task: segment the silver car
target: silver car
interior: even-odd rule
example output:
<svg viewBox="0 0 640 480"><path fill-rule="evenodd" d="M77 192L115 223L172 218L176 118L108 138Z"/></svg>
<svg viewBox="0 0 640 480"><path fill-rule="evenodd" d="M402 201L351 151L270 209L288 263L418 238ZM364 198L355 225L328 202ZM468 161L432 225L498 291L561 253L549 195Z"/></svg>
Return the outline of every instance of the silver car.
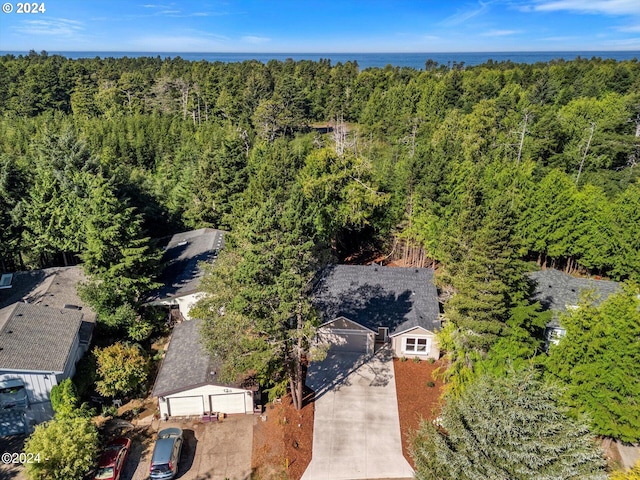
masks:
<svg viewBox="0 0 640 480"><path fill-rule="evenodd" d="M150 477L152 480L167 479L173 479L177 474L183 440L183 433L181 428L167 428L158 433L152 456L150 468Z"/></svg>

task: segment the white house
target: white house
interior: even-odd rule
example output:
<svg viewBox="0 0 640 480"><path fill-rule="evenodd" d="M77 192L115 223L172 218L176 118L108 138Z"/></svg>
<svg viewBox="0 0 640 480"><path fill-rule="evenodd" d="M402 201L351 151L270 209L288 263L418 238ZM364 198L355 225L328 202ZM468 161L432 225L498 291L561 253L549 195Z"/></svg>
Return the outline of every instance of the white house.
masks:
<svg viewBox="0 0 640 480"><path fill-rule="evenodd" d="M379 266L374 264L367 266L334 265L325 269L314 290L314 303L324 322L318 330L318 342L329 343L332 350L365 354L373 353L377 345L390 344L394 355L398 357L439 358L440 352L435 336L441 325L437 292L433 279L433 270L424 268L404 268Z"/></svg>
<svg viewBox="0 0 640 480"><path fill-rule="evenodd" d="M159 280L163 285L157 290L151 293L145 304L151 306L155 305L174 306L178 308L183 318L187 320L191 319L189 311L201 297L200 282L203 275L200 263L216 261L218 252L223 248L224 236L224 231L206 228L175 234L166 246L162 259L164 267Z"/></svg>
<svg viewBox="0 0 640 480"><path fill-rule="evenodd" d="M88 349L97 315L80 302L76 292L76 285L84 279L80 267L66 267L14 273L10 288L0 289L0 391L6 404L0 414L0 437L27 430L32 425L50 419L53 413L50 402L51 388L75 373L76 364ZM26 394L26 405L21 401L12 401L22 394Z"/></svg>
<svg viewBox="0 0 640 480"><path fill-rule="evenodd" d="M199 331L202 324L202 320L189 320L180 323L174 327L170 342L154 385L153 396L157 398L160 412L162 418L191 416L200 416L211 413L238 414L253 414L255 404L259 403L258 389L255 383L251 381L232 383L221 382L217 375L221 364L208 355L200 341Z"/></svg>

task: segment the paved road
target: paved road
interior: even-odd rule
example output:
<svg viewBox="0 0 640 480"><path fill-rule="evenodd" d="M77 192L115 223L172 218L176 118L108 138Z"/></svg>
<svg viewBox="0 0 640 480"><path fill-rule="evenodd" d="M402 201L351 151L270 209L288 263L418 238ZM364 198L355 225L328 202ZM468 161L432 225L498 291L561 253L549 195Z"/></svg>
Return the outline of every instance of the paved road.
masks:
<svg viewBox="0 0 640 480"><path fill-rule="evenodd" d="M402 454L399 419L392 360L388 350L382 350L370 359L365 359L355 354L331 354L322 362L314 363L310 366L307 383L316 391L313 450L312 460L301 480L378 479L385 478L408 479L413 478L413 471Z"/></svg>

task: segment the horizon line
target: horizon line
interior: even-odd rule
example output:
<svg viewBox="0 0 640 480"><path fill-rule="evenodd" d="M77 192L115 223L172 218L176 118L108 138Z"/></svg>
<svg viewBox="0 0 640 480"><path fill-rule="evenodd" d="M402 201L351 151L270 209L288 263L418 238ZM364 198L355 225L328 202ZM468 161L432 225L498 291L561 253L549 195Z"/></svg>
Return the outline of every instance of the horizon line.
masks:
<svg viewBox="0 0 640 480"><path fill-rule="evenodd" d="M286 54L295 55L370 55L383 54L387 55L408 54L486 54L491 53L500 54L523 53L554 53L599 52L612 52L631 53L636 52L640 54L640 50L634 49L608 49L596 50L590 49L578 50L574 49L566 50L492 50L464 51L460 50L452 51L339 51L328 51L324 52L316 51L305 51L301 52L291 51L188 51L150 50L56 50L48 50L44 49L38 50L33 48L26 50L0 50L0 53L29 53L33 51L39 53L43 52L60 53L125 53L148 54L205 54L209 55L222 54L237 54L248 55L252 54L261 55L282 55Z"/></svg>

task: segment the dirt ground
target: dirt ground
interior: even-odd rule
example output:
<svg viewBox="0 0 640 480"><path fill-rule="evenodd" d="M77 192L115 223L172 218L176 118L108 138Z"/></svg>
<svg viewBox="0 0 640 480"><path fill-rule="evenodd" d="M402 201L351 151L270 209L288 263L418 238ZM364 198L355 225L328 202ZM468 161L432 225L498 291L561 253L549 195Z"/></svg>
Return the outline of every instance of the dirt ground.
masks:
<svg viewBox="0 0 640 480"><path fill-rule="evenodd" d="M263 415L266 419L258 422L254 428L252 467L255 480L299 480L303 474L311 460L312 452L314 414L313 392L306 392L305 405L302 410L296 411L293 407L290 397L286 397L278 404L269 403Z"/></svg>
<svg viewBox="0 0 640 480"><path fill-rule="evenodd" d="M395 376L400 422L403 454L410 464L415 467L408 448L413 434L419 427L421 419L432 420L438 416L439 412L440 398L443 391L443 381L433 378L433 373L435 369L442 366L442 360L431 364L427 361L414 362L413 359L408 359L404 362L397 358L393 360ZM434 382L434 387L428 386L428 382Z"/></svg>

